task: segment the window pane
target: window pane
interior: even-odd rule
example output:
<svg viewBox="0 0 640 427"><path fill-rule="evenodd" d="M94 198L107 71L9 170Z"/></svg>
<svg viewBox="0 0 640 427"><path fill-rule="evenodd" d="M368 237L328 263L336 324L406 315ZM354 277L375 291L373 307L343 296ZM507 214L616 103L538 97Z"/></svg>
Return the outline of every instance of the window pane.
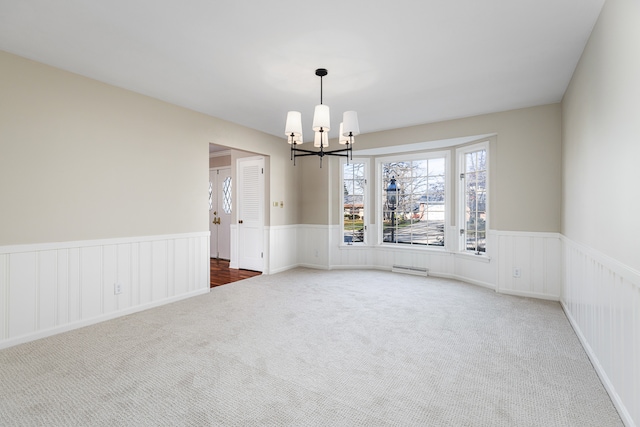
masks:
<svg viewBox="0 0 640 427"><path fill-rule="evenodd" d="M481 150L475 153L477 153L477 162L478 170L486 170L486 150Z"/></svg>
<svg viewBox="0 0 640 427"><path fill-rule="evenodd" d="M382 220L383 242L390 243L443 246L444 242L445 196L445 158L438 158L403 162L391 162L382 164L382 189L383 205Z"/></svg>
<svg viewBox="0 0 640 427"><path fill-rule="evenodd" d="M344 165L343 174L343 238L345 243L364 242L364 212L365 178L364 163L351 163Z"/></svg>
<svg viewBox="0 0 640 427"><path fill-rule="evenodd" d="M464 154L464 192L465 202L464 223L465 249L470 251L479 252L485 252L486 234L486 211L487 207L486 186L487 181L486 158L486 149Z"/></svg>
<svg viewBox="0 0 640 427"><path fill-rule="evenodd" d="M431 176L442 175L444 176L445 172L445 158L437 158L435 159L430 159L429 162L429 175Z"/></svg>
<svg viewBox="0 0 640 427"><path fill-rule="evenodd" d="M213 184L210 180L209 184L208 197L209 207L209 211L213 210L213 197L212 199L213 193Z"/></svg>
<svg viewBox="0 0 640 427"><path fill-rule="evenodd" d="M465 155L465 173L470 174L468 173L475 172L476 170L476 162L475 157L476 159L476 153L469 153Z"/></svg>
<svg viewBox="0 0 640 427"><path fill-rule="evenodd" d="M445 203L445 193L444 189L445 185L445 176L437 176L429 178L428 183L427 195L426 198L428 202Z"/></svg>
<svg viewBox="0 0 640 427"><path fill-rule="evenodd" d="M226 177L223 183L223 209L226 214L232 214L232 190L231 177Z"/></svg>

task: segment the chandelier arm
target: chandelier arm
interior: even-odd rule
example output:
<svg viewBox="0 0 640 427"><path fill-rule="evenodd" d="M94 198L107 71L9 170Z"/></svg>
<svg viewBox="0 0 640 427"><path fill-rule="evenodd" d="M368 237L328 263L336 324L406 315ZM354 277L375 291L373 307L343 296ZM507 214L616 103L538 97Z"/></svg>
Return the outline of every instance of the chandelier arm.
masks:
<svg viewBox="0 0 640 427"><path fill-rule="evenodd" d="M297 148L292 148L292 150L294 157L300 157L316 155L316 156L323 157L327 155L346 157L352 153L352 147L346 148L327 151L314 151L305 149ZM297 154L301 152L303 154Z"/></svg>

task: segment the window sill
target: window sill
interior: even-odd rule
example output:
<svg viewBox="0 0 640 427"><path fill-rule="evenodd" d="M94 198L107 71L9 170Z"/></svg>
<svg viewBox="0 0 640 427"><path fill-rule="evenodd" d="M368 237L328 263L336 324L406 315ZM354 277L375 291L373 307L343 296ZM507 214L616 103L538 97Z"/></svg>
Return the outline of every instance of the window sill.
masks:
<svg viewBox="0 0 640 427"><path fill-rule="evenodd" d="M444 246L414 245L392 244L382 243L376 246L379 248L392 249L396 249L404 251L408 250L421 251L427 251L431 252L451 254L453 252L446 250Z"/></svg>
<svg viewBox="0 0 640 427"><path fill-rule="evenodd" d="M478 255L474 254L448 250L443 247L415 246L407 245L408 246L388 244L368 245L365 243L358 243L350 245L342 243L338 247L339 250L379 250L383 249L388 250L390 249L402 251L410 251L431 252L435 254L454 256L457 258L466 259L486 263L491 262L491 257L485 254Z"/></svg>
<svg viewBox="0 0 640 427"><path fill-rule="evenodd" d="M358 243L350 244L342 243L339 245L339 249L358 249L360 250L365 249L369 249L372 247L364 243Z"/></svg>
<svg viewBox="0 0 640 427"><path fill-rule="evenodd" d="M482 254L478 255L474 253L454 252L453 253L454 255L459 258L467 259L488 263L491 261L491 257L485 254Z"/></svg>

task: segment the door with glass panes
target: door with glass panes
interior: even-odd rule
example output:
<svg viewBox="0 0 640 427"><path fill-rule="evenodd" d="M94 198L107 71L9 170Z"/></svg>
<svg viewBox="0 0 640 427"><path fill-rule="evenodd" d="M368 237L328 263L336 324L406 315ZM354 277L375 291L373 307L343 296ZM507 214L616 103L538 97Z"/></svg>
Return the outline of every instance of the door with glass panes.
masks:
<svg viewBox="0 0 640 427"><path fill-rule="evenodd" d="M218 169L210 169L209 198L210 206L209 214L211 236L210 237L210 257L228 260L230 259L230 229L233 205L231 196L232 194L232 181L230 168L222 168Z"/></svg>

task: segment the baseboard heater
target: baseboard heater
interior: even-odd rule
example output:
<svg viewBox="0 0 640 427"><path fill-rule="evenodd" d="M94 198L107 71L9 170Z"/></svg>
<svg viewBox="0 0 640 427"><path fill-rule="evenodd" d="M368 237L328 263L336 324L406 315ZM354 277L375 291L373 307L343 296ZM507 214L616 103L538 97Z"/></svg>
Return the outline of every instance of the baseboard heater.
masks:
<svg viewBox="0 0 640 427"><path fill-rule="evenodd" d="M428 276L428 268L413 267L396 265L392 265L392 272L399 273L409 274L423 276Z"/></svg>

